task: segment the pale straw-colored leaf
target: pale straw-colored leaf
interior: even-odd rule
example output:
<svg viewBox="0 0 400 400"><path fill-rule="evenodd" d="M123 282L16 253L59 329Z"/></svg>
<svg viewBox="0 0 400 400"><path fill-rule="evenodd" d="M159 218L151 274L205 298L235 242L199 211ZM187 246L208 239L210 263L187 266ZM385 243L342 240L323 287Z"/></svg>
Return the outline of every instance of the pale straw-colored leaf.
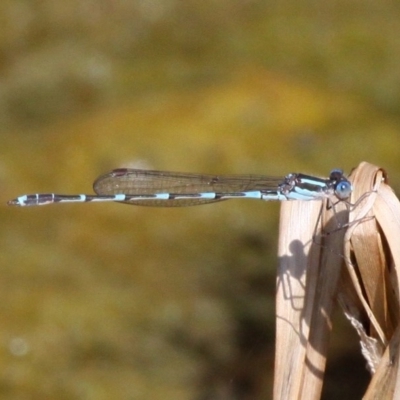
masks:
<svg viewBox="0 0 400 400"><path fill-rule="evenodd" d="M359 315L365 314L367 318L359 319L367 336L360 336L364 356L369 361L374 359L372 371L373 375L364 399L400 399L398 370L400 330L399 323L399 279L398 271L400 264L400 249L399 245L400 231L400 203L388 185L386 175L382 169L367 163L362 163L353 174L354 191L352 201L356 206L350 216L351 224L345 238L345 260L357 293L364 308L357 311ZM377 346L368 348L368 342L375 338ZM346 301L346 295L341 299Z"/></svg>
<svg viewBox="0 0 400 400"><path fill-rule="evenodd" d="M350 178L355 188L349 203L340 202L329 209L319 201L303 202L289 202L282 204L279 245L279 264L277 284L277 314L274 400L301 399L311 400L320 398L324 376L328 345L331 328L331 317L336 297L344 310L346 315L360 336L360 349L366 360L366 364L373 375L364 399L400 399L399 354L400 331L399 282L398 269L400 265L400 203L388 185L386 175L382 169L367 163L361 163L353 172Z"/></svg>
<svg viewBox="0 0 400 400"><path fill-rule="evenodd" d="M386 333L389 329L393 330L388 314L387 305L384 300L387 290L387 272L384 266L384 257L381 238L376 220L373 214L373 208L383 176L382 172L379 168L363 162L353 173L351 178L353 183L354 189L351 199L353 205L349 220L349 227L346 232L344 244L344 254L347 268L354 288L362 305L363 309L359 309L358 317L366 314L371 326L368 335L378 338L383 345L387 345L387 338ZM345 295L341 290L339 299L346 304ZM352 286L346 285L346 290L353 290ZM347 306L346 310L351 307Z"/></svg>
<svg viewBox="0 0 400 400"><path fill-rule="evenodd" d="M277 314L274 395L274 399L304 399L311 400L320 398L322 387L330 332L332 328L331 317L335 300L342 262L343 240L345 230L336 228L347 223L348 213L344 204L339 204L327 210L326 204L319 201L306 202L296 201L282 204L278 255L279 261L277 284ZM333 232L326 236L324 232Z"/></svg>

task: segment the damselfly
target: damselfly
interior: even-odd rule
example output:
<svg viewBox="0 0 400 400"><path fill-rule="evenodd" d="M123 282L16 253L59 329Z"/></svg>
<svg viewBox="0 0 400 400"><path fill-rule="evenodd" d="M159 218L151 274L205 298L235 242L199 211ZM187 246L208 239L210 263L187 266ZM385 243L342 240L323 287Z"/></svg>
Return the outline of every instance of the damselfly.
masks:
<svg viewBox="0 0 400 400"><path fill-rule="evenodd" d="M320 178L299 173L291 173L283 177L271 177L259 175L211 175L122 168L112 171L96 179L93 185L96 195L80 194L76 195L48 194L36 194L24 195L9 201L7 205L26 206L43 205L55 203L98 202L115 201L133 205L154 206L190 206L210 203L233 198L250 198L268 201L273 200L283 201L288 200L313 200L334 197L339 201L347 199L352 191L352 185L343 174L342 170L336 169L332 170L328 178Z"/></svg>

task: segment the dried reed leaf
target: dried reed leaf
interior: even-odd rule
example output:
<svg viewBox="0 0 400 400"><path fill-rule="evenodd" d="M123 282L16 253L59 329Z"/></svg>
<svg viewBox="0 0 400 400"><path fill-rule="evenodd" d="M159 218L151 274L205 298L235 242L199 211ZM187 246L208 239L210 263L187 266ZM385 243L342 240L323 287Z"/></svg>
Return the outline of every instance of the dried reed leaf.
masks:
<svg viewBox="0 0 400 400"><path fill-rule="evenodd" d="M394 399L399 399L399 390L398 386L399 379L398 374L400 334L400 326L398 326L385 351L373 376L363 400L380 400L385 399L389 400Z"/></svg>
<svg viewBox="0 0 400 400"><path fill-rule="evenodd" d="M344 283L339 292L339 300L345 310L346 314L350 320L355 319L366 328L365 337L378 338L377 345L380 349L375 349L375 353L382 352L387 343L387 337L385 331L389 330L390 322L388 318L385 299L387 274L384 265L384 258L378 226L373 214L373 207L383 176L379 168L363 162L352 174L351 178L354 188L351 201L354 205L349 217L349 227L346 232L344 243L344 256L351 283L345 283L348 275L342 275L342 283ZM354 289L362 306L351 303L354 297L351 293ZM369 367L374 371L376 362L367 356ZM378 174L379 178L375 179Z"/></svg>
<svg viewBox="0 0 400 400"><path fill-rule="evenodd" d="M279 264L277 286L277 316L274 393L274 399L319 399L322 388L330 332L332 328L331 319L342 262L342 249L344 229L336 229L339 224L343 225L347 223L348 214L344 205L340 203L335 209L335 213L321 202L312 201L310 202L289 202L282 204L281 213L279 249L278 248ZM328 231L332 231L331 235L323 235Z"/></svg>
<svg viewBox="0 0 400 400"><path fill-rule="evenodd" d="M350 213L350 227L346 233L344 246L346 265L363 308L355 306L344 289L339 297L347 310L346 315L351 319L354 326L359 323L358 331L360 335L362 349L370 370L375 373L364 399L385 398L389 399L393 398L397 377L397 352L394 356L393 350L398 348L398 337L397 330L399 319L398 283L397 266L400 260L398 247L396 243L400 234L400 203L385 182L386 177L383 171L377 167L363 162L357 169L352 177L355 189L353 195L352 202L356 204L354 211Z"/></svg>
<svg viewBox="0 0 400 400"><path fill-rule="evenodd" d="M363 399L396 399L400 398L399 380L398 375L400 330L399 323L399 294L398 270L400 263L400 249L398 245L398 240L400 236L400 203L386 182L386 175L380 168L363 162L358 168L353 177L353 182L355 189L352 201L358 205L350 215L350 219L353 223L345 235L345 258L349 271L354 271L352 278L364 310L358 309L359 314L366 313L369 319L361 321L367 336L360 336L364 356L373 365L371 369L374 374L366 393ZM376 342L375 348L367 345L373 338ZM373 217L367 220L361 218L363 214ZM356 318L355 313L352 317Z"/></svg>
<svg viewBox="0 0 400 400"><path fill-rule="evenodd" d="M334 301L337 296L347 316L360 336L362 352L373 375L364 399L400 399L399 352L400 332L399 279L398 270L400 263L400 203L387 184L384 170L367 163L362 163L352 173L351 178L354 188L351 200L352 206L347 207L343 202L328 210L318 202L289 202L282 204L279 249L279 263L277 287L277 321L274 399L319 399L321 395ZM344 260L346 268L341 269Z"/></svg>

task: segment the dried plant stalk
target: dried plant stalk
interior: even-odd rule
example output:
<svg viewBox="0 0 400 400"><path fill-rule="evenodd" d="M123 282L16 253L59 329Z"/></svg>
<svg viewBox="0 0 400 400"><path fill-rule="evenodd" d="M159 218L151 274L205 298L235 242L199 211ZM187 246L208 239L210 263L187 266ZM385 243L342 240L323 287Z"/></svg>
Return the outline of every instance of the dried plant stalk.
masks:
<svg viewBox="0 0 400 400"><path fill-rule="evenodd" d="M360 336L361 349L373 376L364 399L400 399L400 381L398 365L400 333L399 278L397 270L400 264L400 203L392 191L387 185L385 172L369 163L362 163L353 172L350 178L354 187L350 207L342 202L329 210L319 202L289 202L282 204L279 249L279 265L277 287L277 333L274 392L274 399L319 399L321 395L329 338L331 330L331 317L336 297Z"/></svg>
<svg viewBox="0 0 400 400"><path fill-rule="evenodd" d="M343 225L347 223L348 213L343 203L328 210L325 203L311 201L309 202L289 202L282 204L281 213L279 249L278 248L279 264L277 286L277 314L274 395L274 399L320 399L325 368L329 336L332 327L331 318L342 264L343 240L345 230L337 228L338 224ZM324 232L333 232L325 236Z"/></svg>
<svg viewBox="0 0 400 400"><path fill-rule="evenodd" d="M400 248L398 242L400 235L400 203L388 185L386 175L382 169L367 163L362 163L354 172L352 179L355 188L352 200L357 206L350 214L350 227L346 233L344 245L346 263L352 283L357 292L359 303L354 303L354 298L348 295L349 283L341 287L339 299L345 310L346 314L360 335L362 350L373 376L364 399L400 399L398 372L399 342L400 337L399 316L399 284Z"/></svg>

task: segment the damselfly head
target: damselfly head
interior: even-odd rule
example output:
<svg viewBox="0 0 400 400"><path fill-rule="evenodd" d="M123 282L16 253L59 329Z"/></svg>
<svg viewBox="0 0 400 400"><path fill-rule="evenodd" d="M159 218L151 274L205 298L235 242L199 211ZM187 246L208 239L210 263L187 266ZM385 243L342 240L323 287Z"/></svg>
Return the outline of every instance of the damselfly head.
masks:
<svg viewBox="0 0 400 400"><path fill-rule="evenodd" d="M341 200L346 199L350 196L353 190L353 188L351 184L344 175L344 174L343 170L339 169L335 169L330 172L330 174L329 179L333 182L335 182L334 188L336 196Z"/></svg>

